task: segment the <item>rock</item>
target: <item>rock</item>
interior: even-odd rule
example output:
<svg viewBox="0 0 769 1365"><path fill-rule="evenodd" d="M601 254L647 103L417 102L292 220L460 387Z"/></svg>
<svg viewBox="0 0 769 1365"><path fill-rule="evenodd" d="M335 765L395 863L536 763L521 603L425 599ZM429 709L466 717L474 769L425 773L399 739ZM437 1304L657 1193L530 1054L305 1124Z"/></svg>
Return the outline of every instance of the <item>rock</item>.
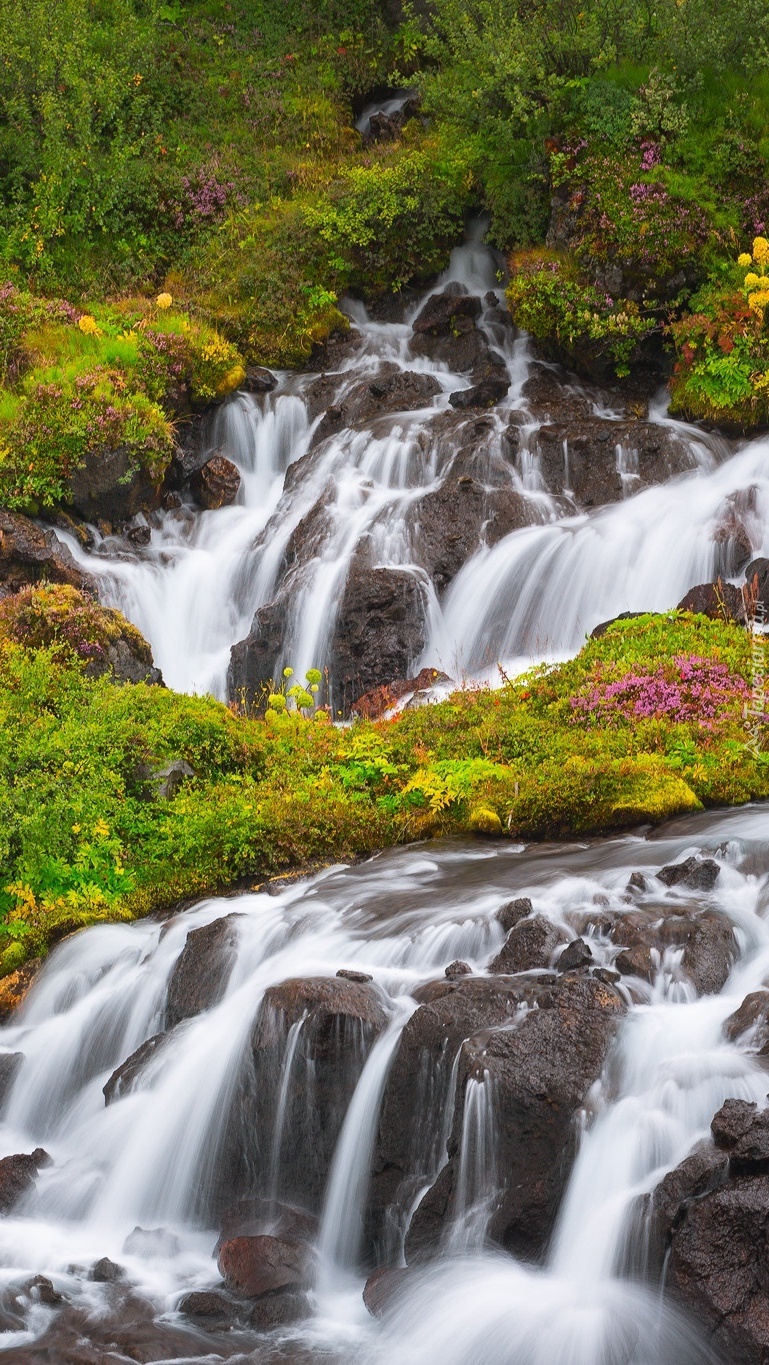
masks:
<svg viewBox="0 0 769 1365"><path fill-rule="evenodd" d="M725 984L738 953L738 949L731 921L719 912L685 906L675 907L666 904L655 908L647 907L618 915L606 914L595 916L592 921L611 941L621 947L614 964L620 972L653 982L658 973L666 947L683 948L681 970L701 994L717 993Z"/></svg>
<svg viewBox="0 0 769 1365"><path fill-rule="evenodd" d="M510 930L502 948L489 964L488 972L510 974L549 967L555 950L566 941L566 935L547 918L538 914L531 918L523 919Z"/></svg>
<svg viewBox="0 0 769 1365"><path fill-rule="evenodd" d="M371 1047L388 1023L389 1013L386 999L374 982L361 983L338 977L294 978L266 990L250 1036L253 1079L240 1124L247 1160L260 1166L272 1159L275 1117L279 1094L284 1111L283 1139L279 1155L280 1177L279 1197L315 1213L320 1210L339 1133L353 1093ZM292 1064L287 1078L283 1071L289 1033L294 1025Z"/></svg>
<svg viewBox="0 0 769 1365"><path fill-rule="evenodd" d="M625 422L590 416L581 419L545 424L536 433L535 440L541 474L549 491L554 494L571 493L578 505L588 507L619 501L644 487L655 486L696 466L690 450L672 430L653 423L639 421Z"/></svg>
<svg viewBox="0 0 769 1365"><path fill-rule="evenodd" d="M24 1054L20 1052L0 1054L0 1105L3 1104L16 1078L19 1069L24 1060Z"/></svg>
<svg viewBox="0 0 769 1365"><path fill-rule="evenodd" d="M278 384L277 377L270 371L264 367L252 365L246 367L246 375L240 389L245 392L258 394L270 392L276 388Z"/></svg>
<svg viewBox="0 0 769 1365"><path fill-rule="evenodd" d="M444 1109L451 1100L449 1083L454 1062L465 1039L482 1029L509 1024L527 996L529 984L526 978L494 978L466 975L450 980L445 978L414 994L421 1003L404 1028L388 1075L381 1108L378 1133L372 1160L372 1175L366 1219L367 1233L377 1249L380 1261L399 1253L400 1235L417 1193L433 1180L446 1156L445 1135L450 1116Z"/></svg>
<svg viewBox="0 0 769 1365"><path fill-rule="evenodd" d="M702 859L693 855L681 863L664 866L657 875L659 880L669 887L682 885L688 888L703 891L712 890L720 874L720 865L713 859Z"/></svg>
<svg viewBox="0 0 769 1365"><path fill-rule="evenodd" d="M6 1022L12 1017L24 1001L34 982L36 976L43 964L43 958L35 958L24 963L19 969L0 979L0 1022Z"/></svg>
<svg viewBox="0 0 769 1365"><path fill-rule="evenodd" d="M240 1236L225 1242L218 1251L218 1267L228 1289L234 1294L248 1298L254 1298L281 1290L302 1288L307 1282L310 1265L309 1249L305 1243L290 1241L270 1236Z"/></svg>
<svg viewBox="0 0 769 1365"><path fill-rule="evenodd" d="M455 960L446 967L445 972L445 977L449 980L453 980L468 975L472 974L472 967L467 962L459 960Z"/></svg>
<svg viewBox="0 0 769 1365"><path fill-rule="evenodd" d="M125 1269L107 1257L103 1257L92 1266L89 1278L96 1283L119 1283L125 1279Z"/></svg>
<svg viewBox="0 0 769 1365"><path fill-rule="evenodd" d="M517 898L501 907L497 913L496 918L507 933L518 924L521 920L533 915L533 906L531 900L527 897Z"/></svg>
<svg viewBox="0 0 769 1365"><path fill-rule="evenodd" d="M715 579L734 577L746 568L753 555L753 545L748 523L757 521L757 486L736 491L728 496L717 514L718 520L712 537L717 547L715 569Z"/></svg>
<svg viewBox="0 0 769 1365"><path fill-rule="evenodd" d="M712 619L730 621L745 625L746 614L742 590L727 582L719 582L702 584L690 589L677 605L676 609L706 616Z"/></svg>
<svg viewBox="0 0 769 1365"><path fill-rule="evenodd" d="M413 1271L406 1267L380 1266L368 1278L363 1290L363 1300L368 1311L374 1318L380 1318L385 1314L400 1291L413 1277Z"/></svg>
<svg viewBox="0 0 769 1365"><path fill-rule="evenodd" d="M614 623L640 618L639 617L645 614L641 612L632 612L628 611L599 624L591 631L590 636L591 639L601 638Z"/></svg>
<svg viewBox="0 0 769 1365"><path fill-rule="evenodd" d="M96 593L95 581L80 570L67 547L59 540L54 531L44 529L25 516L0 508L0 598L14 593L27 586L43 581L66 584L82 591Z"/></svg>
<svg viewBox="0 0 769 1365"><path fill-rule="evenodd" d="M323 375L309 386L306 397L311 415L325 412L313 438L313 447L345 426L364 430L383 416L395 413L414 411L430 407L435 396L441 392L441 385L434 375L418 371L404 371L393 362L384 363L374 378L368 377L350 386L350 373ZM341 390L341 399L336 401Z"/></svg>
<svg viewBox="0 0 769 1365"><path fill-rule="evenodd" d="M184 1295L177 1304L177 1311L191 1317L228 1319L233 1315L234 1306L229 1298L219 1291L209 1290L207 1291L193 1291Z"/></svg>
<svg viewBox="0 0 769 1365"><path fill-rule="evenodd" d="M427 667L422 669L414 678L400 679L379 686L364 694L351 704L350 715L373 720L381 717L406 695L425 691L433 687L449 685L452 681L447 675L436 669Z"/></svg>
<svg viewBox="0 0 769 1365"><path fill-rule="evenodd" d="M575 1116L602 1071L608 1049L625 1007L617 991L592 977L564 974L556 980L546 979L529 998L539 1006L522 1012L515 1026L487 1027L462 1042L452 1130L448 1145L449 1160L417 1208L406 1238L406 1260L410 1264L434 1257L450 1225L460 1164L466 1087L471 1078L490 1084L493 1097L494 1153L499 1186L488 1227L488 1236L520 1257L534 1261L544 1254L565 1189L576 1150Z"/></svg>
<svg viewBox="0 0 769 1365"><path fill-rule="evenodd" d="M83 518L92 522L105 521L113 525L120 525L133 518L137 513L152 511L162 505L162 478L153 480L148 471L137 465L127 446L111 451L88 452L82 465L71 473L67 482L67 500Z"/></svg>
<svg viewBox="0 0 769 1365"><path fill-rule="evenodd" d="M414 502L407 517L415 561L423 567L432 579L438 592L442 593L467 561L484 544L493 546L510 533L537 520L537 515L525 497L512 486L489 488L463 471L463 464L456 459L451 471L437 488L432 489Z"/></svg>
<svg viewBox="0 0 769 1365"><path fill-rule="evenodd" d="M153 784L156 797L162 800L169 800L173 798L188 779L195 776L195 772L191 765L185 760L177 759L161 767L152 769L148 777L148 781Z"/></svg>
<svg viewBox="0 0 769 1365"><path fill-rule="evenodd" d="M475 321L480 315L482 310L482 303L478 297L470 295L465 286L458 284L450 284L440 293L430 295L412 324L412 330L417 335L429 335L437 337L446 337L452 334L460 324L459 319Z"/></svg>
<svg viewBox="0 0 769 1365"><path fill-rule="evenodd" d="M580 937L570 942L559 956L556 964L558 971L563 972L581 969L590 966L593 958L592 951L587 943Z"/></svg>
<svg viewBox="0 0 769 1365"><path fill-rule="evenodd" d="M756 1104L742 1100L728 1099L714 1117L711 1123L711 1130L716 1147L729 1152L730 1174L745 1172L769 1171L769 1113L766 1109L758 1111Z"/></svg>
<svg viewBox="0 0 769 1365"><path fill-rule="evenodd" d="M190 481L190 488L195 499L202 508L209 510L215 510L234 503L237 497L241 482L241 476L236 466L229 460L220 455L215 455L197 470Z"/></svg>
<svg viewBox="0 0 769 1365"><path fill-rule="evenodd" d="M309 1244L316 1240L319 1226L318 1219L306 1210L273 1199L256 1196L245 1196L227 1208L221 1218L219 1238L215 1250L216 1255L223 1244L237 1237L248 1237L267 1235L291 1242L305 1242Z"/></svg>
<svg viewBox="0 0 769 1365"><path fill-rule="evenodd" d="M171 1258L177 1256L181 1250L179 1240L175 1235L164 1228L146 1229L136 1226L126 1239L122 1249L124 1254L131 1255L146 1259L163 1258Z"/></svg>
<svg viewBox="0 0 769 1365"><path fill-rule="evenodd" d="M41 1148L37 1148L30 1154L17 1154L0 1159L0 1215L6 1215L12 1211L23 1197L33 1188L40 1170L51 1164L51 1157Z"/></svg>
<svg viewBox="0 0 769 1365"><path fill-rule="evenodd" d="M105 1105L109 1105L132 1091L141 1077L147 1062L162 1048L168 1037L167 1033L160 1033L149 1038L114 1071L104 1086Z"/></svg>
<svg viewBox="0 0 769 1365"><path fill-rule="evenodd" d="M347 713L354 699L391 679L411 677L413 663L423 649L426 638L426 599L423 585L412 572L391 568L367 568L357 555L351 566L339 609L331 642L328 663L331 678L334 709Z"/></svg>
<svg viewBox="0 0 769 1365"><path fill-rule="evenodd" d="M723 1027L724 1033L730 1042L749 1041L753 1050L764 1056L769 1056L769 990L764 988L748 995L737 1010L725 1020Z"/></svg>
<svg viewBox="0 0 769 1365"><path fill-rule="evenodd" d="M311 1316L312 1309L307 1295L283 1290L264 1295L253 1301L250 1313L250 1325L262 1332L291 1324ZM287 1359L286 1365L292 1365Z"/></svg>
<svg viewBox="0 0 769 1365"><path fill-rule="evenodd" d="M165 1015L166 1028L173 1028L184 1019L190 1018L215 1005L224 994L237 953L238 925L244 916L234 913L189 932L183 949L173 968L167 989Z"/></svg>
<svg viewBox="0 0 769 1365"><path fill-rule="evenodd" d="M746 600L755 609L755 605L762 604L767 619L769 619L769 558L755 558L745 568Z"/></svg>
<svg viewBox="0 0 769 1365"><path fill-rule="evenodd" d="M365 983L373 981L373 976L369 974L349 969L341 969L336 972L336 977L359 983Z"/></svg>
<svg viewBox="0 0 769 1365"><path fill-rule="evenodd" d="M493 406L505 397L510 387L509 380L489 378L467 388L451 393L449 397L449 402L454 409L463 410L474 408L487 408Z"/></svg>
<svg viewBox="0 0 769 1365"><path fill-rule="evenodd" d="M139 524L128 529L126 533L126 538L133 546L142 547L150 543L151 537L151 528L145 524Z"/></svg>

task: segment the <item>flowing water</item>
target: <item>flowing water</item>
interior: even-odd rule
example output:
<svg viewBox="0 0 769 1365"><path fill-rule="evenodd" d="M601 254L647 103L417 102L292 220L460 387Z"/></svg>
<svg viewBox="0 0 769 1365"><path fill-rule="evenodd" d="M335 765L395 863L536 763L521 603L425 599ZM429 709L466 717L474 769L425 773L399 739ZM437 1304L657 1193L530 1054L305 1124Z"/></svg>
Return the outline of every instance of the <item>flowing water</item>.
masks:
<svg viewBox="0 0 769 1365"><path fill-rule="evenodd" d="M105 1255L120 1264L162 1325L178 1325L181 1294L216 1285L216 1223L204 1198L226 1166L227 1135L241 1106L238 1082L265 990L290 978L327 976L351 969L371 976L389 1019L374 1045L343 1051L353 1070L350 1097L320 1201L315 1285L302 1321L262 1337L245 1329L199 1342L198 1352L151 1358L220 1361L239 1349L255 1360L407 1361L417 1365L627 1365L671 1365L708 1358L692 1327L661 1303L657 1289L626 1269L642 1262L645 1232L636 1202L708 1132L711 1117L728 1095L764 1101L768 1078L755 1053L724 1040L722 1022L769 973L769 825L765 808L748 808L681 821L653 835L558 846L436 844L391 852L362 865L332 869L288 889L206 902L167 921L87 929L56 949L15 1021L0 1032L0 1046L25 1058L3 1106L0 1141L4 1153L44 1146L53 1159L23 1204L0 1222L0 1284L7 1290L42 1272L78 1308L99 1320L115 1287L92 1282L89 1268ZM534 1268L488 1246L484 1235L496 1183L494 1092L487 1075L468 1083L464 1093L459 1179L443 1243L381 1323L368 1316L360 1296L366 1270L360 1260L371 1162L387 1079L404 1025L416 1007L412 992L459 957L481 975L504 937L495 912L513 895L528 894L536 910L565 927L595 903L625 913L628 874L640 869L649 874L649 898L662 914L681 903L680 891L655 882L651 873L695 850L709 852L722 866L716 889L695 898L729 916L741 953L721 993L702 997L663 964L653 985L637 987L603 1076L582 1120L583 1135L546 1264ZM238 940L225 995L212 1008L177 1025L125 1093L106 1106L102 1088L117 1065L163 1025L167 985L189 932L228 915ZM266 1071L256 1078L269 1140L249 1188L291 1200L313 1156L299 1127L287 1125L288 1084L310 1024L305 1011L283 1037L275 1087ZM57 1309L32 1301L22 1326L0 1336L0 1349L23 1362L25 1345L51 1328ZM608 966L616 952L598 934L591 939L595 960ZM450 1059L443 1073L444 1101L457 1080ZM126 1243L135 1226L151 1231Z"/></svg>

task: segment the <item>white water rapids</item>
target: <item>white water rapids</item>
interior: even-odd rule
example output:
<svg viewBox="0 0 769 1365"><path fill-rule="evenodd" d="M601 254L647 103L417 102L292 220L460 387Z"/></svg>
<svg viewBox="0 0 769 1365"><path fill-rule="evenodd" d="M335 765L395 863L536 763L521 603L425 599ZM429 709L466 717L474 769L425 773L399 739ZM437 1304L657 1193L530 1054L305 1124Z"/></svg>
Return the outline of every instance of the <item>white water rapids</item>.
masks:
<svg viewBox="0 0 769 1365"><path fill-rule="evenodd" d="M461 1365L673 1365L708 1358L692 1327L662 1305L654 1287L624 1276L623 1267L642 1260L644 1232L634 1205L709 1132L710 1119L728 1095L764 1101L768 1077L754 1054L724 1040L721 1023L769 973L769 830L765 809L692 818L650 839L629 837L568 847L440 845L397 851L356 867L334 869L278 893L207 901L164 924L149 922L85 930L56 949L17 1019L0 1032L0 1046L25 1058L2 1111L0 1148L7 1153L44 1146L53 1159L19 1209L0 1221L0 1289L42 1272L74 1304L99 1317L113 1288L90 1281L88 1268L105 1255L119 1263L162 1324L176 1324L181 1293L217 1284L213 1229L199 1216L200 1190L210 1184L237 1101L236 1082L264 989L287 978L332 975L344 966L371 974L388 1003L390 1022L359 1072L329 1175L319 1232L316 1285L305 1320L261 1338L237 1330L227 1351L218 1336L182 1358L215 1362L247 1349L248 1359ZM484 1247L483 1229L495 1171L493 1097L484 1080L466 1091L460 1185L447 1240L381 1323L368 1316L361 1300L360 1229L384 1084L418 985L461 957L479 974L504 937L494 913L513 894L528 893L536 910L561 925L596 901L623 913L628 874L688 855L694 848L714 852L722 866L716 891L698 896L730 917L742 953L721 993L700 998L664 969L628 1011L588 1121L547 1262L539 1269ZM166 987L188 932L236 910L237 952L225 994L218 1004L181 1024L144 1068L134 1090L105 1107L102 1089L113 1069L162 1025ZM48 1330L57 1309L31 1302L26 1327L0 1335L0 1352L26 1362L25 1345ZM164 1229L160 1244L125 1252L125 1240L135 1226ZM280 1103L270 1114L283 1164L299 1136L286 1131ZM676 903L677 891L655 883L653 904ZM596 962L610 963L612 950L591 938ZM301 1027L285 1043L289 1069ZM262 1178L274 1180L268 1150Z"/></svg>

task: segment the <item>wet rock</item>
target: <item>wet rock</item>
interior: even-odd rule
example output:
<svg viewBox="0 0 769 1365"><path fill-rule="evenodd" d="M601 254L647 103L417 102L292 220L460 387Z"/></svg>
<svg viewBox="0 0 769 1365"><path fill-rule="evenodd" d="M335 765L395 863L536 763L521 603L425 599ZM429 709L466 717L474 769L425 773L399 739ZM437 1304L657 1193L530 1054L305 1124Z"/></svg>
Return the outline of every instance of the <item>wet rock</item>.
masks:
<svg viewBox="0 0 769 1365"><path fill-rule="evenodd" d="M510 387L509 380L489 378L467 388L450 394L449 402L454 409L463 410L475 408L487 408L493 406L505 397Z"/></svg>
<svg viewBox="0 0 769 1365"><path fill-rule="evenodd" d="M243 1140L252 1166L265 1169L273 1157L274 1125L280 1093L284 1116L280 1154L280 1198L316 1213L320 1210L333 1154L350 1100L371 1047L389 1020L386 998L374 983L360 983L337 977L291 979L266 990L251 1033L252 1085L242 1119ZM288 1077L283 1073L289 1034L294 1026L292 1062Z"/></svg>
<svg viewBox="0 0 769 1365"><path fill-rule="evenodd" d="M657 875L659 880L669 887L682 886L695 890L706 891L712 890L720 874L720 867L716 860L691 856L681 863L664 866Z"/></svg>
<svg viewBox="0 0 769 1365"><path fill-rule="evenodd" d="M677 605L676 609L703 615L715 620L722 620L745 624L745 606L742 590L725 581L702 584L690 589Z"/></svg>
<svg viewBox="0 0 769 1365"><path fill-rule="evenodd" d="M161 1050L168 1037L167 1033L160 1033L149 1038L114 1071L104 1086L105 1105L109 1105L134 1090L142 1075L147 1062Z"/></svg>
<svg viewBox="0 0 769 1365"><path fill-rule="evenodd" d="M619 915L596 916L593 922L606 933L611 941L621 947L614 964L623 975L633 975L652 983L656 977L666 948L682 949L680 971L701 994L717 993L725 984L738 953L738 948L731 922L726 916L711 910L701 911L696 907L664 905Z"/></svg>
<svg viewBox="0 0 769 1365"><path fill-rule="evenodd" d="M445 975L448 980L456 979L468 975L472 974L472 967L467 962L459 960L455 960L446 967L445 971Z"/></svg>
<svg viewBox="0 0 769 1365"><path fill-rule="evenodd" d="M488 970L492 973L509 974L548 967L557 948L566 941L566 935L546 917L538 914L531 918L523 919L510 930L502 948L489 964Z"/></svg>
<svg viewBox="0 0 769 1365"><path fill-rule="evenodd" d="M167 1028L172 1028L185 1019L190 1018L215 1005L224 994L237 953L238 926L243 917L235 912L189 932L183 949L173 969L167 988L165 1019Z"/></svg>
<svg viewBox="0 0 769 1365"><path fill-rule="evenodd" d="M178 1255L180 1250L179 1240L175 1235L164 1228L146 1229L136 1226L126 1239L122 1249L124 1254L147 1259L162 1258L170 1258Z"/></svg>
<svg viewBox="0 0 769 1365"><path fill-rule="evenodd" d="M769 558L755 558L746 566L745 573L746 590L745 597L754 610L757 604L762 604L768 620L769 618Z"/></svg>
<svg viewBox="0 0 769 1365"><path fill-rule="evenodd" d="M373 981L372 975L350 969L341 969L336 972L336 977L359 983L365 983Z"/></svg>
<svg viewBox="0 0 769 1365"><path fill-rule="evenodd" d="M216 1254L224 1243L237 1237L272 1236L286 1241L311 1243L317 1238L319 1220L306 1210L271 1199L254 1196L245 1196L226 1209L221 1219L220 1234L215 1250Z"/></svg>
<svg viewBox="0 0 769 1365"><path fill-rule="evenodd" d="M453 681L445 674L436 669L427 667L422 669L414 678L396 680L379 686L364 694L351 704L350 713L366 719L379 719L408 693L420 693L436 686L445 686Z"/></svg>
<svg viewBox="0 0 769 1365"><path fill-rule="evenodd" d="M19 969L0 980L0 1022L5 1022L12 1017L25 999L35 979L43 964L43 958L34 958L23 964Z"/></svg>
<svg viewBox="0 0 769 1365"><path fill-rule="evenodd" d="M161 800L169 800L174 797L187 780L195 776L195 772L191 765L185 760L177 759L161 767L153 769L149 772L147 780L153 785L156 797Z"/></svg>
<svg viewBox="0 0 769 1365"><path fill-rule="evenodd" d="M368 1312L375 1318L380 1318L386 1313L401 1290L413 1277L413 1271L407 1267L382 1266L375 1270L368 1278L363 1290L363 1299Z"/></svg>
<svg viewBox="0 0 769 1365"><path fill-rule="evenodd" d="M729 1152L730 1174L769 1170L769 1110L758 1111L756 1104L742 1100L728 1099L714 1117L711 1123L711 1130L716 1147Z"/></svg>
<svg viewBox="0 0 769 1365"><path fill-rule="evenodd" d="M617 616L600 623L591 631L590 636L591 639L601 638L606 633L610 626L614 625L616 622L620 622L635 619L645 614L641 612L628 612L621 613Z"/></svg>
<svg viewBox="0 0 769 1365"><path fill-rule="evenodd" d="M434 375L416 371L405 371L392 362L383 364L374 378L368 377L350 386L350 374L324 375L310 386L306 395L311 415L325 412L313 439L313 446L344 427L365 428L386 414L414 411L429 407L437 394L441 392L441 385Z"/></svg>
<svg viewBox="0 0 769 1365"><path fill-rule="evenodd" d="M533 1260L542 1257L551 1233L576 1150L575 1117L601 1073L609 1047L625 1007L617 991L592 977L566 974L542 984L531 998L539 1006L522 1012L514 1027L486 1028L462 1043L452 1130L448 1145L449 1159L414 1214L406 1239L406 1259L410 1264L434 1257L450 1225L460 1164L465 1092L471 1078L490 1085L493 1097L494 1149L499 1186L487 1234L518 1256Z"/></svg>
<svg viewBox="0 0 769 1365"><path fill-rule="evenodd" d="M717 523L712 536L717 547L715 570L716 578L733 578L747 567L753 553L753 543L748 523L757 520L757 488L753 486L730 494L717 514Z"/></svg>
<svg viewBox="0 0 769 1365"><path fill-rule="evenodd" d="M14 1082L20 1067L24 1060L24 1054L20 1052L0 1054L0 1105L2 1105Z"/></svg>
<svg viewBox="0 0 769 1365"><path fill-rule="evenodd" d="M307 1282L310 1269L310 1254L306 1244L263 1235L250 1237L244 1236L234 1238L222 1245L218 1255L218 1267L228 1289L235 1294L249 1299L287 1289L294 1290L301 1289Z"/></svg>
<svg viewBox="0 0 769 1365"><path fill-rule="evenodd" d="M494 377L502 379L507 378L507 369L502 357L492 350L485 335L475 324L482 311L481 299L468 294L464 286L451 283L442 293L430 296L413 323L411 346L412 353L447 365L452 372L471 374L476 381Z"/></svg>
<svg viewBox="0 0 769 1365"><path fill-rule="evenodd" d="M96 1283L119 1283L125 1279L126 1275L124 1268L107 1257L103 1257L95 1263L91 1269L89 1278Z"/></svg>
<svg viewBox="0 0 769 1365"><path fill-rule="evenodd" d="M95 582L78 568L68 548L60 541L53 531L44 529L25 516L0 508L0 598L41 581L67 584L80 590L95 593Z"/></svg>
<svg viewBox="0 0 769 1365"><path fill-rule="evenodd" d="M412 994L422 1003L405 1025L389 1072L380 1113L379 1129L372 1160L372 1175L366 1219L368 1235L376 1245L381 1260L396 1252L405 1219L419 1190L433 1180L445 1155L445 1124L451 1121L443 1106L451 1101L449 1084L454 1063L463 1041L479 1030L510 1023L526 998L529 984L525 978L493 978L467 975L451 980L444 979Z"/></svg>
<svg viewBox="0 0 769 1365"><path fill-rule="evenodd" d="M203 1343L199 1332L155 1320L156 1308L150 1302L135 1295L122 1294L112 1303L92 1314L86 1309L67 1304L63 1307L45 1332L29 1345L14 1347L14 1365L124 1365L128 1361L149 1365L159 1360L199 1360ZM206 1357L218 1343L207 1336L205 1343Z"/></svg>
<svg viewBox="0 0 769 1365"><path fill-rule="evenodd" d="M11 1212L23 1197L33 1188L40 1170L51 1164L51 1157L41 1148L37 1148L30 1154L17 1154L0 1159L0 1215L6 1215Z"/></svg>
<svg viewBox="0 0 769 1365"><path fill-rule="evenodd" d="M412 324L412 330L417 335L428 335L438 337L446 337L452 335L462 324L459 319L473 321L481 315L482 305L480 298L470 295L465 286L456 283L448 285L441 293L430 295Z"/></svg>
<svg viewBox="0 0 769 1365"><path fill-rule="evenodd" d="M129 528L125 535L130 544L139 547L143 547L150 543L151 537L151 528L145 524L140 524Z"/></svg>
<svg viewBox="0 0 769 1365"><path fill-rule="evenodd" d="M724 1033L730 1042L749 1042L752 1050L763 1056L769 1055L769 990L762 989L748 995L737 1010L725 1020L723 1027Z"/></svg>
<svg viewBox="0 0 769 1365"><path fill-rule="evenodd" d="M105 521L113 525L120 525L133 518L137 513L152 511L162 505L162 479L153 480L147 470L138 466L127 446L111 451L88 452L82 465L69 476L66 499L82 517L91 522Z"/></svg>
<svg viewBox="0 0 769 1365"><path fill-rule="evenodd" d="M527 897L521 897L513 900L500 908L496 917L504 930L508 932L516 926L521 920L533 915L533 906L531 900Z"/></svg>
<svg viewBox="0 0 769 1365"><path fill-rule="evenodd" d="M198 504L206 510L215 510L235 502L241 483L241 476L236 466L229 460L220 455L215 455L208 460L193 476L190 482L190 489Z"/></svg>
<svg viewBox="0 0 769 1365"><path fill-rule="evenodd" d="M539 428L535 439L541 474L549 491L558 495L568 490L580 506L591 507L619 501L644 487L654 486L694 467L695 462L690 450L671 430L653 423L635 421L630 423L591 416L562 423L547 424Z"/></svg>
<svg viewBox="0 0 769 1365"><path fill-rule="evenodd" d="M591 965L593 957L592 951L587 943L581 937L571 941L557 959L556 968L561 972L565 972L585 968Z"/></svg>
<svg viewBox="0 0 769 1365"><path fill-rule="evenodd" d="M351 566L339 609L331 642L328 662L332 683L335 709L341 709L346 714L354 699L393 679L410 677L413 663L424 647L426 636L426 600L423 584L409 571L390 568L368 568L360 556L356 556Z"/></svg>
<svg viewBox="0 0 769 1365"><path fill-rule="evenodd" d="M243 391L254 394L270 392L276 388L278 383L277 377L266 368L258 366L247 366L246 375L241 387Z"/></svg>
<svg viewBox="0 0 769 1365"><path fill-rule="evenodd" d="M278 600L257 610L248 635L232 647L227 677L227 698L247 707L249 711L264 709L272 680L276 661L279 657L288 620L287 605L285 601Z"/></svg>
<svg viewBox="0 0 769 1365"><path fill-rule="evenodd" d="M416 500L408 516L414 558L430 575L439 593L443 592L471 556L484 544L492 546L516 529L532 523L537 518L527 499L511 486L489 488L455 466L440 485Z"/></svg>
<svg viewBox="0 0 769 1365"><path fill-rule="evenodd" d="M207 1318L228 1319L232 1317L235 1310L231 1300L223 1293L213 1290L206 1291L193 1291L183 1296L177 1304L177 1311L187 1316L195 1318Z"/></svg>

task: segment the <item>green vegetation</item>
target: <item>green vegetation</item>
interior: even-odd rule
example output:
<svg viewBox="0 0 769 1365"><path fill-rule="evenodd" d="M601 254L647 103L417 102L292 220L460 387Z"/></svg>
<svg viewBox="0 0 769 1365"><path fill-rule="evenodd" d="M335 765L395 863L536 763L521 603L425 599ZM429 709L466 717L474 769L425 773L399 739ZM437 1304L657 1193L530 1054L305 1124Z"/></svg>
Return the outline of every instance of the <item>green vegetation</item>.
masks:
<svg viewBox="0 0 769 1365"><path fill-rule="evenodd" d="M0 971L6 972L76 927L104 919L129 918L177 901L320 859L350 858L399 841L480 830L528 838L603 831L719 803L769 795L769 764L746 751L741 718L748 669L749 637L736 627L687 615L651 616L616 624L568 664L538 669L497 691L459 691L444 702L385 721L335 729L302 686L294 709L274 705L265 722L236 714L211 699L175 695L160 687L124 685L87 673L94 642L104 637L98 609L67 589L37 589L26 594L27 646L19 644L18 611L0 613ZM196 774L169 799L159 799L152 771L174 760L186 760ZM276 696L297 685L286 679Z"/></svg>

